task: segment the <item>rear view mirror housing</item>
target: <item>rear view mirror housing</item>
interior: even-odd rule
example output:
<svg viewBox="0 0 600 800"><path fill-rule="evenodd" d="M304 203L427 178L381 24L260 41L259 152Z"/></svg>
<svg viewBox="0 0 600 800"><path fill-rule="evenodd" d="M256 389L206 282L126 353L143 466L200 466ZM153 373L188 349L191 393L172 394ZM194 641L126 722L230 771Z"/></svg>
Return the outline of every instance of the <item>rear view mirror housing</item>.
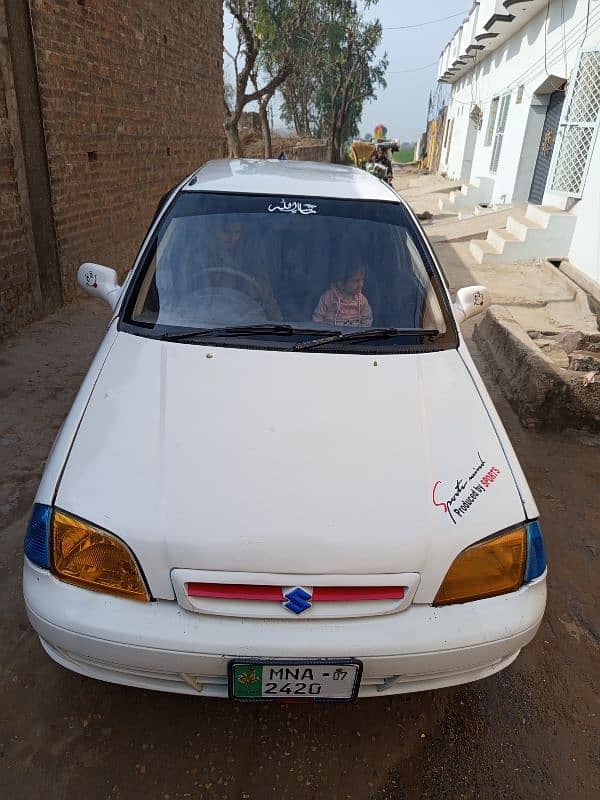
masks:
<svg viewBox="0 0 600 800"><path fill-rule="evenodd" d="M476 286L465 287L458 290L453 306L454 313L459 324L470 318L478 315L487 309L491 303L491 299L489 291L486 286L478 285Z"/></svg>
<svg viewBox="0 0 600 800"><path fill-rule="evenodd" d="M86 262L81 265L78 270L77 277L79 285L90 295L101 298L106 301L114 312L122 292L122 288L118 283L118 276L116 271L109 267L90 262Z"/></svg>

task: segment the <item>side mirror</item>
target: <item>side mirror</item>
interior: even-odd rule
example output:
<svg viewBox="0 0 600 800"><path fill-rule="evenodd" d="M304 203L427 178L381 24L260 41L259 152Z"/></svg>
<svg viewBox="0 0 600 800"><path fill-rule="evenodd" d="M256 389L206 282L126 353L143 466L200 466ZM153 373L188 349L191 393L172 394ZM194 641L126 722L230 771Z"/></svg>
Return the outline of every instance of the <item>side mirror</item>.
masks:
<svg viewBox="0 0 600 800"><path fill-rule="evenodd" d="M453 308L457 321L460 324L466 320L475 316L481 313L488 308L491 303L491 298L488 289L484 286L475 286L465 287L458 290Z"/></svg>
<svg viewBox="0 0 600 800"><path fill-rule="evenodd" d="M79 267L77 275L79 285L88 293L93 296L98 297L106 301L110 306L114 311L121 296L122 288L118 283L118 277L115 270L108 267L93 263L86 262Z"/></svg>

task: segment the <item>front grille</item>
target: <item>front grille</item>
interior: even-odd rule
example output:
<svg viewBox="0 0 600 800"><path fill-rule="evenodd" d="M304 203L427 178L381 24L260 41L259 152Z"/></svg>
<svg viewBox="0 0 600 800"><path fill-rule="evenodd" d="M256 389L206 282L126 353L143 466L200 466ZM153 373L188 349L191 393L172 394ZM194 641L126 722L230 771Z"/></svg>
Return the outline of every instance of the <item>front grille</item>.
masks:
<svg viewBox="0 0 600 800"><path fill-rule="evenodd" d="M275 575L250 573L219 573L197 570L176 569L171 572L173 585L178 602L186 610L202 614L243 618L301 620L335 619L369 617L401 612L411 604L418 585L419 574L409 573L400 575L338 576Z"/></svg>

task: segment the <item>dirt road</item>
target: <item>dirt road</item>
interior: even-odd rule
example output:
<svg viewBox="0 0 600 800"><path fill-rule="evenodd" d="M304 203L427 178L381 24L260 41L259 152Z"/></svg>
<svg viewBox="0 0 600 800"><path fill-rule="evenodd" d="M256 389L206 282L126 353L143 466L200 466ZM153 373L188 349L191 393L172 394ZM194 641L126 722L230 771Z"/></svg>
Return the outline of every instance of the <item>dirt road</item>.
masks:
<svg viewBox="0 0 600 800"><path fill-rule="evenodd" d="M597 596L600 547L600 439L581 433L547 433L523 430L493 383L487 382L519 455L541 509L550 563L549 607L539 635L510 669L484 681L457 688L337 706L282 705L249 706L127 689L82 678L55 665L42 651L24 613L20 587L23 533L43 461L102 334L106 316L103 307L85 300L32 327L0 348L2 409L0 581L0 796L12 800L84 798L88 800L173 800L180 798L282 798L371 800L541 798L594 798L600 796L598 675L600 634Z"/></svg>

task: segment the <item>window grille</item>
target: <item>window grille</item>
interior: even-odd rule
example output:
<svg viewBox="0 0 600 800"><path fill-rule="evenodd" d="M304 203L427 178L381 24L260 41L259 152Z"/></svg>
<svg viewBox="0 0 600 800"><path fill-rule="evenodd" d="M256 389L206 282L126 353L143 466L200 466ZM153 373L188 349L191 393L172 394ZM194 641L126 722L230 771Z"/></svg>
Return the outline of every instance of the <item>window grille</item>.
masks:
<svg viewBox="0 0 600 800"><path fill-rule="evenodd" d="M501 151L510 102L510 94L505 94L502 98L498 118L498 122L495 136L490 168L491 174L496 174L500 158Z"/></svg>
<svg viewBox="0 0 600 800"><path fill-rule="evenodd" d="M492 142L499 101L499 97L495 97L492 101L489 114L484 145L486 147L490 146Z"/></svg>
<svg viewBox="0 0 600 800"><path fill-rule="evenodd" d="M600 106L600 50L588 50L580 52L577 64L573 71L559 128L557 145L554 150L553 161L550 169L552 177L551 187L552 191L576 198L582 197L584 187L598 127Z"/></svg>

